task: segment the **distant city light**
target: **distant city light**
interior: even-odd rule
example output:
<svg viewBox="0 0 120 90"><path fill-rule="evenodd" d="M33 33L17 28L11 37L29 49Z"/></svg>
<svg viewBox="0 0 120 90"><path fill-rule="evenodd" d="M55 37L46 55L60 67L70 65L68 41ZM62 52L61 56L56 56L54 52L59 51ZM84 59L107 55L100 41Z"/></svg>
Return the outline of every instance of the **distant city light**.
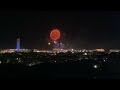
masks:
<svg viewBox="0 0 120 90"><path fill-rule="evenodd" d="M73 51L72 53L74 53Z"/></svg>
<svg viewBox="0 0 120 90"><path fill-rule="evenodd" d="M80 58L79 60L81 60Z"/></svg>
<svg viewBox="0 0 120 90"><path fill-rule="evenodd" d="M55 44L58 42L54 41Z"/></svg>
<svg viewBox="0 0 120 90"><path fill-rule="evenodd" d="M50 45L50 43L47 44Z"/></svg>
<svg viewBox="0 0 120 90"><path fill-rule="evenodd" d="M87 55L87 53L84 53L84 55Z"/></svg>
<svg viewBox="0 0 120 90"><path fill-rule="evenodd" d="M29 66L32 66L30 63Z"/></svg>
<svg viewBox="0 0 120 90"><path fill-rule="evenodd" d="M92 67L97 68L98 68L98 65L95 65Z"/></svg>
<svg viewBox="0 0 120 90"><path fill-rule="evenodd" d="M101 48L102 49L96 49L97 52L105 52L105 50Z"/></svg>

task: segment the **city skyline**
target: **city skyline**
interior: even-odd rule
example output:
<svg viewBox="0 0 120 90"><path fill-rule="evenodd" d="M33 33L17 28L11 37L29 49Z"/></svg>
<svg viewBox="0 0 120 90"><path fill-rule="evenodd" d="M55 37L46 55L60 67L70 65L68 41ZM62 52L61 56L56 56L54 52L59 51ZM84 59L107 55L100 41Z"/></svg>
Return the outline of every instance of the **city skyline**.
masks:
<svg viewBox="0 0 120 90"><path fill-rule="evenodd" d="M120 49L120 39L119 41L120 35L119 37L120 30L119 32L120 26L119 27L120 19L120 12L110 11L63 11L17 11L18 12L12 11L0 11L0 32L1 30L0 37L0 41L1 43L0 48L2 49L11 48L15 48L16 39L18 36L19 33L19 38L21 38L22 48L38 48L42 49L46 47L43 47L46 45L49 38L49 32L55 28L56 28L60 29L62 32L62 40L68 42L71 47L77 49L88 48L107 48L107 49L111 48L115 48Z"/></svg>

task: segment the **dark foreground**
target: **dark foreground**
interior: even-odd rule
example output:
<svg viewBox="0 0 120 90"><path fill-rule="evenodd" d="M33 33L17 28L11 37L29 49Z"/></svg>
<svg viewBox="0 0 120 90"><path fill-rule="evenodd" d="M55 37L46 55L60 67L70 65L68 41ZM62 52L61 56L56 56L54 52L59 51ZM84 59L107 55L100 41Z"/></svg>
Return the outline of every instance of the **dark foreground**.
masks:
<svg viewBox="0 0 120 90"><path fill-rule="evenodd" d="M93 68L93 65L91 64L42 64L36 65L29 67L31 66L26 66L19 64L9 65L11 64L1 64L0 67L0 78L1 76L0 80L12 80L10 79L15 80L13 79L18 80L50 80L73 79L88 79L86 80L95 79L120 79L120 63L106 63L108 64L104 64L98 68Z"/></svg>

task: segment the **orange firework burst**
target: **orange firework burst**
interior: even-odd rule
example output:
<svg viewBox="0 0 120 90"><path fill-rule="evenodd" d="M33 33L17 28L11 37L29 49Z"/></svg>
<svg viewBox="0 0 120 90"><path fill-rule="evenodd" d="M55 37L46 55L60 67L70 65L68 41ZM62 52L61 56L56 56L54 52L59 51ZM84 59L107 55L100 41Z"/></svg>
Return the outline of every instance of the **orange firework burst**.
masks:
<svg viewBox="0 0 120 90"><path fill-rule="evenodd" d="M50 38L54 41L58 40L60 37L60 31L57 29L53 29L55 30L52 30L50 34Z"/></svg>

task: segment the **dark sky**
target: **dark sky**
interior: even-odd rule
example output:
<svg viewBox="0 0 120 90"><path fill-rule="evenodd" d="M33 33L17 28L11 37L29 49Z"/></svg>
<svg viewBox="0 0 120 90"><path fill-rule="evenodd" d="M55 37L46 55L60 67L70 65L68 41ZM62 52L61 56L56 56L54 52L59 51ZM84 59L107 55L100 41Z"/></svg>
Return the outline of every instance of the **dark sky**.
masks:
<svg viewBox="0 0 120 90"><path fill-rule="evenodd" d="M86 48L90 49L97 48L120 48L120 12L114 11L1 11L0 14L0 48L15 48L16 46L16 39L19 35L21 39L22 48L36 48L43 49L47 43L49 36L50 31L55 28L56 28L60 29L62 33L62 37L61 40L62 40L66 43L67 43L72 47L78 49Z"/></svg>

